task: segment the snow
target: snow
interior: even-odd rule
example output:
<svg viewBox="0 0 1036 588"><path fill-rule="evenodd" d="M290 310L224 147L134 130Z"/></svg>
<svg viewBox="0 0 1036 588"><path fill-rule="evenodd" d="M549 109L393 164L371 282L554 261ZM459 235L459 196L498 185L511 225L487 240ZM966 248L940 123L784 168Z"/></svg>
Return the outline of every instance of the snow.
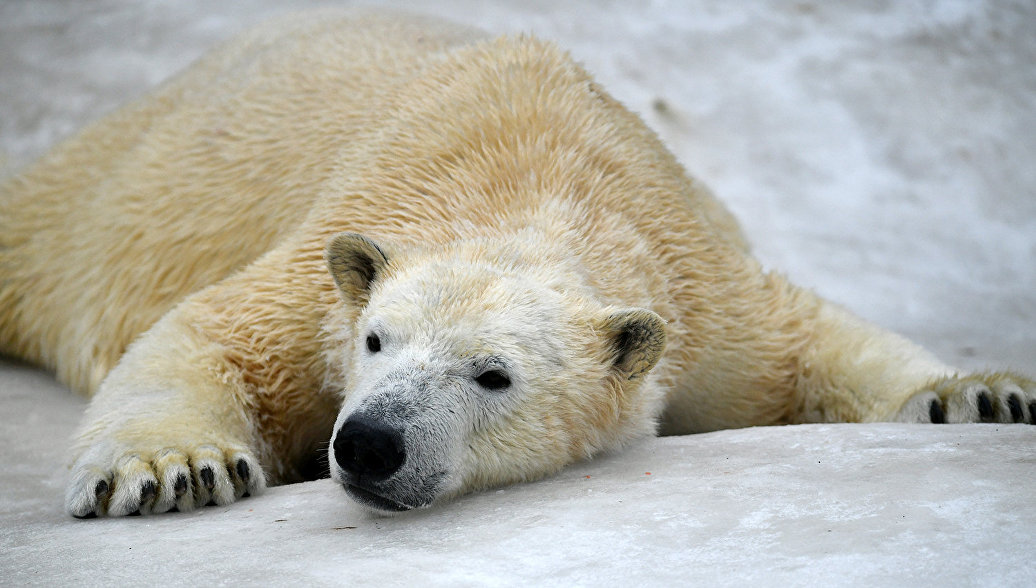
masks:
<svg viewBox="0 0 1036 588"><path fill-rule="evenodd" d="M472 495L434 509L385 519L364 514L327 480L278 488L231 506L149 518L77 521L61 513L68 438L85 403L33 368L0 362L0 469L0 584L246 584L511 585L516 584L1025 585L1036 536L1034 428L1023 426L834 425L751 429L646 441L622 453L575 465L548 480ZM646 118L691 172L705 180L738 215L760 260L863 316L915 339L956 366L1036 370L1036 6L1020 1L855 3L445 1L415 7L498 32L528 31L559 41L590 69L612 94ZM0 3L0 168L22 165L86 122L141 94L238 29L306 2L15 2Z"/></svg>
<svg viewBox="0 0 1036 588"><path fill-rule="evenodd" d="M76 520L60 513L63 435L75 423L82 406L45 375L25 366L2 365L0 387L9 420L2 429L3 511L0 516L0 585L140 584L341 585L412 586L417 580L433 585L844 585L1027 585L1036 518L1030 493L1036 481L1031 452L1036 432L1024 425L996 426L824 425L750 429L648 440L621 453L577 464L550 479L471 495L437 508L393 517L372 516L361 510L330 480L280 487L230 506L143 518Z"/></svg>

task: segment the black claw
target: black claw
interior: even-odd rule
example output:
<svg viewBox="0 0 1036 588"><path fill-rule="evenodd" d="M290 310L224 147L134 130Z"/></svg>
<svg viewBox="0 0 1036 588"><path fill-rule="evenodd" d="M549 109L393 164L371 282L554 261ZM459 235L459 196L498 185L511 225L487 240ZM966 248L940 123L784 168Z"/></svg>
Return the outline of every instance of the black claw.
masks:
<svg viewBox="0 0 1036 588"><path fill-rule="evenodd" d="M105 480L99 480L95 486L95 497L99 498L107 494L109 489L109 483Z"/></svg>
<svg viewBox="0 0 1036 588"><path fill-rule="evenodd" d="M174 489L175 497L178 498L182 497L187 491L188 483L187 476L181 473L175 481L174 485Z"/></svg>
<svg viewBox="0 0 1036 588"><path fill-rule="evenodd" d="M1028 406L1030 418L1030 423L1028 424L1036 425L1036 400L1029 402Z"/></svg>
<svg viewBox="0 0 1036 588"><path fill-rule="evenodd" d="M929 414L932 424L945 424L945 414L941 405L938 399L933 399L930 404Z"/></svg>
<svg viewBox="0 0 1036 588"><path fill-rule="evenodd" d="M993 407L989 395L986 391L978 393L977 401L977 405L980 417L983 419L989 419L993 418Z"/></svg>
<svg viewBox="0 0 1036 588"><path fill-rule="evenodd" d="M247 462L243 459L238 459L236 466L236 472L243 482L247 483L249 479L250 474L250 470Z"/></svg>
<svg viewBox="0 0 1036 588"><path fill-rule="evenodd" d="M1017 394L1011 394L1008 398L1008 405L1013 422L1020 422L1024 419L1024 414L1020 399Z"/></svg>
<svg viewBox="0 0 1036 588"><path fill-rule="evenodd" d="M141 488L140 497L140 502L142 505L151 501L157 495L157 486L155 482L150 480L145 482Z"/></svg>
<svg viewBox="0 0 1036 588"><path fill-rule="evenodd" d="M206 466L201 469L199 473L199 476L205 488L211 491L215 485L215 480L214 473L210 467Z"/></svg>
<svg viewBox="0 0 1036 588"><path fill-rule="evenodd" d="M85 515L79 516L81 515L73 515L75 518L80 519L90 519L97 518L97 516L96 512L92 511Z"/></svg>

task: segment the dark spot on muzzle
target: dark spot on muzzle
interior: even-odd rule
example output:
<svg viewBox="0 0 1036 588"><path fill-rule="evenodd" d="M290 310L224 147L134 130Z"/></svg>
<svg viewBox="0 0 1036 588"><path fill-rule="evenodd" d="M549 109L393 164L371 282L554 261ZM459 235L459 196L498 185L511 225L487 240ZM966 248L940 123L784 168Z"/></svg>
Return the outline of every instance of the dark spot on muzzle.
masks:
<svg viewBox="0 0 1036 588"><path fill-rule="evenodd" d="M350 417L343 425L335 437L333 448L335 460L344 471L357 478L372 481L386 480L401 467L406 457L402 434L397 429L360 414Z"/></svg>

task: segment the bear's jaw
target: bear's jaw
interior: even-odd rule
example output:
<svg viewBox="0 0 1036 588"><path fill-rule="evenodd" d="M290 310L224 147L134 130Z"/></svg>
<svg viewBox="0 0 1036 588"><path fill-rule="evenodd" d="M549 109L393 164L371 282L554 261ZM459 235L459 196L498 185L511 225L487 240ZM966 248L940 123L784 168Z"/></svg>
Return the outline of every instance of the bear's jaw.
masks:
<svg viewBox="0 0 1036 588"><path fill-rule="evenodd" d="M363 506L378 513L397 513L412 510L416 507L414 507L400 503L372 491L351 483L345 482L343 487L348 495L354 500Z"/></svg>

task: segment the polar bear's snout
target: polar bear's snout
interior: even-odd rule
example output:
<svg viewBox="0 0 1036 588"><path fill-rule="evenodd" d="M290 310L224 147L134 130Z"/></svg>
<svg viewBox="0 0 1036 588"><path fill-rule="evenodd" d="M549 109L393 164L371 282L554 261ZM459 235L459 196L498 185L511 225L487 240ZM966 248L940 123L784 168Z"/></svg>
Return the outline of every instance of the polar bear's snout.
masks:
<svg viewBox="0 0 1036 588"><path fill-rule="evenodd" d="M381 512L397 512L428 506L449 489L452 471L456 469L457 447L463 437L456 432L464 429L458 415L464 412L450 386L443 385L446 370L440 365L437 370L427 358L403 357L382 375L359 385L359 389L352 392L353 399L342 408L330 445L331 476L341 483L351 497L367 508Z"/></svg>
<svg viewBox="0 0 1036 588"><path fill-rule="evenodd" d="M380 511L396 512L413 509L413 504L398 497L399 481L393 484L393 479L406 461L406 445L400 428L361 412L350 416L336 433L332 442L332 454L339 473L335 476L343 485L350 496L369 508Z"/></svg>
<svg viewBox="0 0 1036 588"><path fill-rule="evenodd" d="M358 479L377 481L385 480L398 471L406 458L404 441L401 432L394 427L373 420L361 414L350 417L336 435L333 448L335 460L345 473Z"/></svg>

